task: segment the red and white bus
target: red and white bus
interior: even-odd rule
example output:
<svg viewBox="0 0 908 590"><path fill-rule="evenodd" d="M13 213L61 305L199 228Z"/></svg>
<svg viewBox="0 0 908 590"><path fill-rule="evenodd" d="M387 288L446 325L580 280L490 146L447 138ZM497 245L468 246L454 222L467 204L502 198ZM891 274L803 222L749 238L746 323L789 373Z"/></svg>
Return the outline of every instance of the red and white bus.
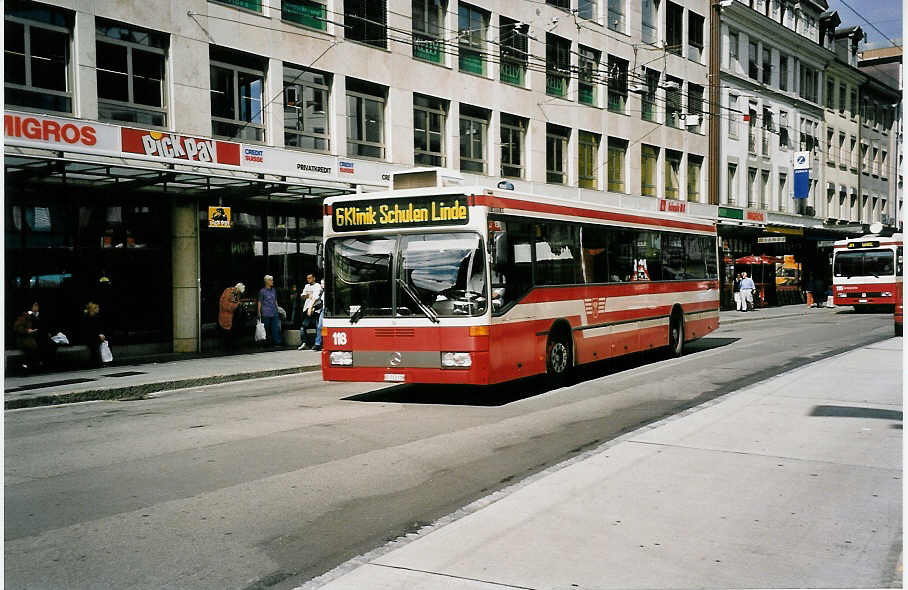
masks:
<svg viewBox="0 0 908 590"><path fill-rule="evenodd" d="M836 241L834 245L833 262L833 289L835 305L852 305L857 310L863 309L884 308L891 310L896 301L897 283L901 281L903 251L902 234L896 234L889 237L870 235L859 238Z"/></svg>
<svg viewBox="0 0 908 590"><path fill-rule="evenodd" d="M325 308L322 363L325 380L393 382L491 384L544 373L560 379L576 365L666 346L675 355L681 355L685 342L701 337L719 327L719 294L715 221L675 215L616 209L592 203L549 198L497 189L458 186L401 190L328 198L324 205L325 269Z"/></svg>

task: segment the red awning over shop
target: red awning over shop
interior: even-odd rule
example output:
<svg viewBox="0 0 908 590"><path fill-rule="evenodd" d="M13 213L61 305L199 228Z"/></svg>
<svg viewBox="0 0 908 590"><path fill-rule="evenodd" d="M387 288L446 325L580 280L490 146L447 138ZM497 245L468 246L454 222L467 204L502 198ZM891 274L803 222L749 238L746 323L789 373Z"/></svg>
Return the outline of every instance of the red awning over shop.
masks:
<svg viewBox="0 0 908 590"><path fill-rule="evenodd" d="M768 265L770 264L783 263L783 257L768 256L764 255L758 256L749 255L735 260L735 264L747 264L751 265L756 264L764 264Z"/></svg>

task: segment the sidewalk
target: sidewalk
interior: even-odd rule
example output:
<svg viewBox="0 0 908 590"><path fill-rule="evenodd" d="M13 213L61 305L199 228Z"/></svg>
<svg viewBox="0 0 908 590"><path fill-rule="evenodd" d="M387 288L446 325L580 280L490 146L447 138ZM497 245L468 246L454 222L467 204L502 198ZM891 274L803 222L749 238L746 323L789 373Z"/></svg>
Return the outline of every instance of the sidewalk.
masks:
<svg viewBox="0 0 908 590"><path fill-rule="evenodd" d="M117 366L91 370L71 370L22 376L6 376L4 383L6 409L103 399L120 399L165 390L314 370L320 367L320 357L316 352L288 350L150 363L117 364ZM720 315L720 326L742 321L761 320L793 317L832 310L809 309L803 304L781 307L767 308L745 313L733 311L723 311Z"/></svg>
<svg viewBox="0 0 908 590"><path fill-rule="evenodd" d="M312 351L281 350L164 362L113 366L104 368L8 377L4 380L4 400L6 409L103 399L119 399L180 388L302 372L319 369L321 361L320 353Z"/></svg>
<svg viewBox="0 0 908 590"><path fill-rule="evenodd" d="M346 564L304 585L303 589L348 590L368 589L463 590L578 588L696 588L901 587L902 482L901 337L810 364L631 433L474 504L432 526Z"/></svg>

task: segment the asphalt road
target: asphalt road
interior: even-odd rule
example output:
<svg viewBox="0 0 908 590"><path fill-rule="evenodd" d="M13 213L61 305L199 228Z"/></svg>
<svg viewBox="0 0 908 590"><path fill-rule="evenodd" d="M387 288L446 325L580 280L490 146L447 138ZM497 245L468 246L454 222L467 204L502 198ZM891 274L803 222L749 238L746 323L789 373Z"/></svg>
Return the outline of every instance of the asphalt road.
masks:
<svg viewBox="0 0 908 590"><path fill-rule="evenodd" d="M5 412L5 583L10 588L289 588L525 476L639 426L803 364L891 336L891 317L828 309L800 318L732 323L692 345L681 359L661 360L645 355L584 369L576 386L549 390L537 379L489 389L325 383L315 373L180 390L137 401L97 402Z"/></svg>

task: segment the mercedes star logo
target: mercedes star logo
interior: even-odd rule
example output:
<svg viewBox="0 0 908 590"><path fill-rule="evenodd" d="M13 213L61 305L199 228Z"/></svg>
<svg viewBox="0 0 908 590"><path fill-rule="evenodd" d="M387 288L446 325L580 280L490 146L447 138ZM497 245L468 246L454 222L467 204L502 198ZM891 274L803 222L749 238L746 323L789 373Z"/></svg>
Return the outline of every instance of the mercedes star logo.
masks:
<svg viewBox="0 0 908 590"><path fill-rule="evenodd" d="M395 367L400 366L402 360L402 356L400 352L392 352L389 357L389 362L388 360L390 366Z"/></svg>

